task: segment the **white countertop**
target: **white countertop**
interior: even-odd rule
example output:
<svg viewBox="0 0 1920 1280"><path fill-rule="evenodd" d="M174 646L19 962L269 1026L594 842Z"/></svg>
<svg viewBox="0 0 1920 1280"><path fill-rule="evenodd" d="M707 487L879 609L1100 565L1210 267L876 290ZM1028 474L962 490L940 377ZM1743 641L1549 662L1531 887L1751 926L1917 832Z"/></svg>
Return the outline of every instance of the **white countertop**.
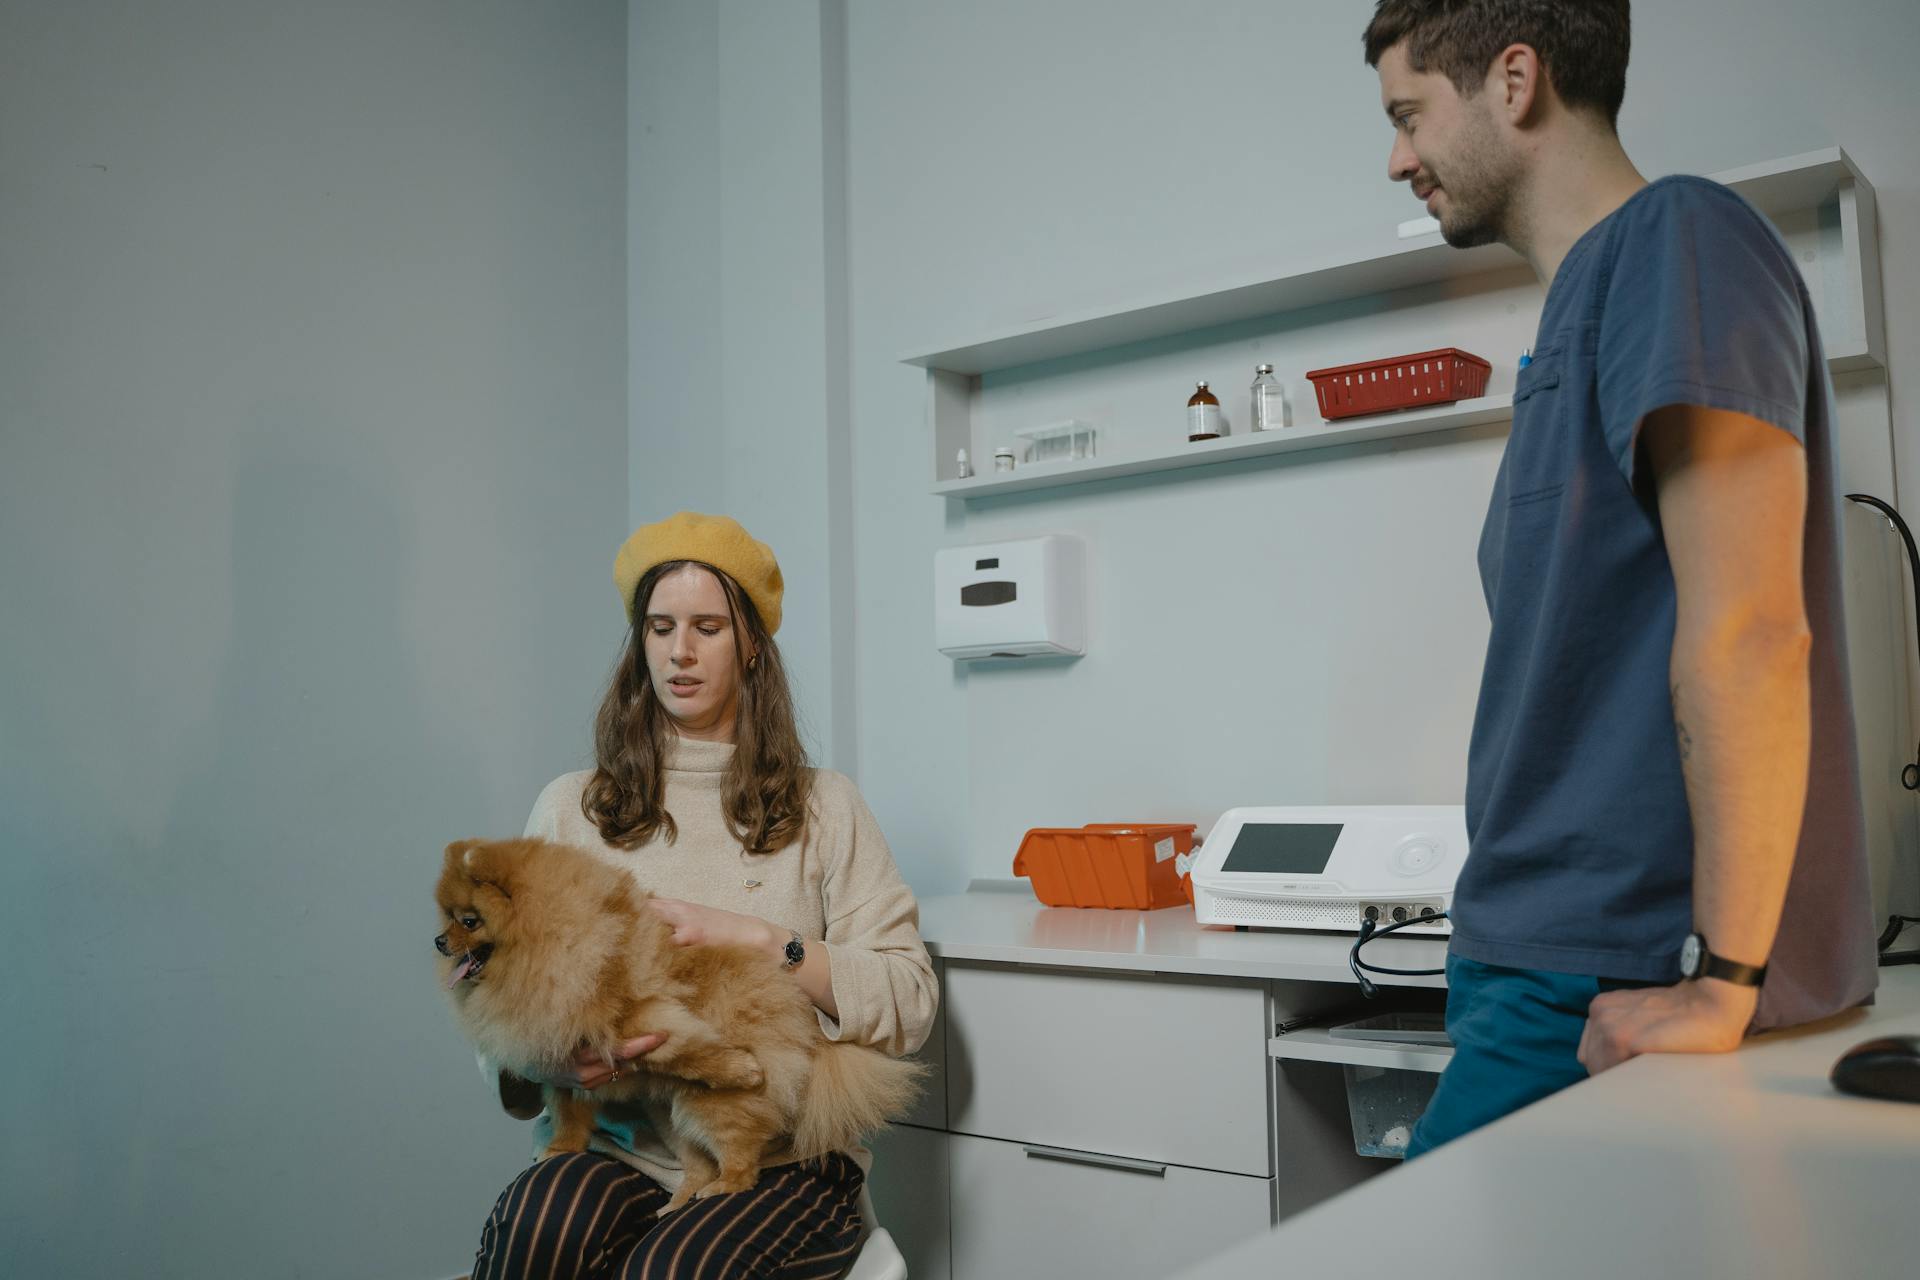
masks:
<svg viewBox="0 0 1920 1280"><path fill-rule="evenodd" d="M1024 879L1001 882L977 882L972 892L920 900L920 932L931 953L944 959L1149 972L1354 984L1347 960L1353 937L1334 934L1266 930L1239 932L1204 929L1196 923L1190 905L1150 911L1046 907L1038 901ZM1363 955L1372 964L1411 969L1441 968L1447 950L1443 939L1392 936L1370 943ZM1373 977L1379 985L1444 987L1443 977Z"/></svg>
<svg viewBox="0 0 1920 1280"><path fill-rule="evenodd" d="M1920 965L1883 969L1877 1005L1818 1024L1757 1038L1730 1055L1639 1057L1356 1188L1182 1274L1190 1280L1229 1280L1290 1274L1329 1280L1402 1271L1439 1280L1546 1276L1561 1280L1675 1277L1683 1280L1920 1277L1920 1105L1839 1095L1827 1081L1833 1063L1848 1047L1880 1035L1920 1033Z"/></svg>

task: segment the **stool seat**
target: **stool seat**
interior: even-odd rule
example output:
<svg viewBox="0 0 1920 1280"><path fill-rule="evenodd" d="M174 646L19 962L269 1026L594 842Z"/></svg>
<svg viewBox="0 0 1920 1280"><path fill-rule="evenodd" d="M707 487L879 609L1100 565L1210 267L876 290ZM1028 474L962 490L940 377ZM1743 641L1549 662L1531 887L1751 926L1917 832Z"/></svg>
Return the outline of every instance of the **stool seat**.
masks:
<svg viewBox="0 0 1920 1280"><path fill-rule="evenodd" d="M889 1233L876 1225L877 1220L873 1204L867 1189L863 1183L859 1199L864 1235L860 1248L851 1267L843 1275L843 1280L907 1280L908 1272L904 1259Z"/></svg>

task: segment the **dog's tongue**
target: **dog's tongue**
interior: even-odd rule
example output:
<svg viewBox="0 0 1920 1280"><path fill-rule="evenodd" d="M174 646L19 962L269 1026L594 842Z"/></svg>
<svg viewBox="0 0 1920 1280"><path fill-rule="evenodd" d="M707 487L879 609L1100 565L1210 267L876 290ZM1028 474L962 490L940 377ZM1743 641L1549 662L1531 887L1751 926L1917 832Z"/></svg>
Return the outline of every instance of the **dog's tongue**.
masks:
<svg viewBox="0 0 1920 1280"><path fill-rule="evenodd" d="M470 952L462 956L451 975L447 983L448 989L454 986L464 979L473 966L475 960Z"/></svg>

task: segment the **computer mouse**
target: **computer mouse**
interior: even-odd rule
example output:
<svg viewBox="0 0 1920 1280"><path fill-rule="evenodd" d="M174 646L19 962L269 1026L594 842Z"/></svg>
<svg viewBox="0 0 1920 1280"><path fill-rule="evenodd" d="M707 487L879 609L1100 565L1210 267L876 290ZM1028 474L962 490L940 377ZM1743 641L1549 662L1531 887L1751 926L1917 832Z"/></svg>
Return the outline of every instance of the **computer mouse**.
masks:
<svg viewBox="0 0 1920 1280"><path fill-rule="evenodd" d="M1859 1095L1920 1103L1920 1036L1902 1035L1884 1037L1864 1042L1847 1051L1834 1065L1830 1078L1835 1087L1842 1091Z"/></svg>

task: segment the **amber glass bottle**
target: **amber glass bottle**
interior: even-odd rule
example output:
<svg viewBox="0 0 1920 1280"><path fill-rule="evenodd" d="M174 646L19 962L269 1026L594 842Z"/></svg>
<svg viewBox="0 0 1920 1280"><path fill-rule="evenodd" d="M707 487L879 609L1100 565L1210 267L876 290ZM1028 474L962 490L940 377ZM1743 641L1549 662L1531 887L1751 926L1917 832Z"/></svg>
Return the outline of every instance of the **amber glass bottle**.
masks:
<svg viewBox="0 0 1920 1280"><path fill-rule="evenodd" d="M1188 440L1191 442L1218 438L1225 431L1219 401L1210 391L1205 381L1197 383L1197 389L1188 402Z"/></svg>

